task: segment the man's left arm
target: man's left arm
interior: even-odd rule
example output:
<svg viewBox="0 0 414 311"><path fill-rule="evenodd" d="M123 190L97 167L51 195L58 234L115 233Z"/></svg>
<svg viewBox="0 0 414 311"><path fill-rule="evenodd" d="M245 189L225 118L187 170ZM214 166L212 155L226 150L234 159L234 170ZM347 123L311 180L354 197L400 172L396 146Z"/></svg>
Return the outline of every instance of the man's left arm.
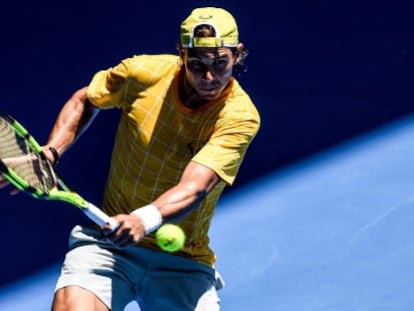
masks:
<svg viewBox="0 0 414 311"><path fill-rule="evenodd" d="M156 230L163 222L181 219L195 209L200 203L214 188L221 180L219 176L210 168L191 160L186 167L178 184L166 191L150 204L140 208L129 214L122 214L114 216L114 219L119 222L120 226L110 237L113 242L120 246L125 246L138 243L146 234Z"/></svg>

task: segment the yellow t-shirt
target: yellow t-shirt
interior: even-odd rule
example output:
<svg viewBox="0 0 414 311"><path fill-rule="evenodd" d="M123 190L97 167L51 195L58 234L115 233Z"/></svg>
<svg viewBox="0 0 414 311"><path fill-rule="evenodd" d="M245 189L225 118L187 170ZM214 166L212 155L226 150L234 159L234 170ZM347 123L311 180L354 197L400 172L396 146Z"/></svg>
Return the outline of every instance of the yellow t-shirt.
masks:
<svg viewBox="0 0 414 311"><path fill-rule="evenodd" d="M109 214L129 213L135 209L150 203L163 193L178 183L182 173L189 161L195 161L214 170L223 180L214 188L197 208L183 220L179 224L186 233L187 240L184 248L175 254L191 258L211 266L215 261L215 255L209 247L208 231L216 203L226 184L232 184L249 145L259 128L260 117L250 98L233 77L220 97L197 110L192 110L183 105L178 94L178 80L181 63L179 56L169 55L139 55L124 60L115 67L96 73L88 88L88 98L95 105L103 109L116 107L122 110L121 118L117 132L112 157L111 166L104 194L103 210ZM159 249L154 238L154 234L150 234L139 244L144 247Z"/></svg>

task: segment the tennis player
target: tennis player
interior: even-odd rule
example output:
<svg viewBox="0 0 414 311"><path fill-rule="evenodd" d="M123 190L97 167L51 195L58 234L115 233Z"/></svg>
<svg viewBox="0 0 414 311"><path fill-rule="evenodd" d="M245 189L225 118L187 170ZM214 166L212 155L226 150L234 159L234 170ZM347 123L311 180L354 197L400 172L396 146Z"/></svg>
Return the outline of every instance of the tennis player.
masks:
<svg viewBox="0 0 414 311"><path fill-rule="evenodd" d="M260 117L251 99L234 77L234 70L243 65L247 52L240 41L236 21L228 11L220 8L204 7L194 9L181 25L178 49L179 55L138 55L123 60L113 67L96 73L88 86L81 88L66 102L58 116L45 148L51 161L56 161L86 129L100 109L119 108L122 112L113 149L111 165L103 199L103 210L120 223L120 227L106 238L105 234L110 228L103 229L92 226L75 226L70 235L70 248L65 258L57 284L53 305L55 311L110 310L121 311L131 301L136 300L142 311L205 310L220 310L220 305L217 290L224 284L215 269L215 255L209 247L208 231L217 201L226 185L232 185L249 145L259 129ZM156 244L153 233L164 222L174 222L182 227L187 237L184 248L174 253L163 252ZM56 153L49 152L50 146Z"/></svg>

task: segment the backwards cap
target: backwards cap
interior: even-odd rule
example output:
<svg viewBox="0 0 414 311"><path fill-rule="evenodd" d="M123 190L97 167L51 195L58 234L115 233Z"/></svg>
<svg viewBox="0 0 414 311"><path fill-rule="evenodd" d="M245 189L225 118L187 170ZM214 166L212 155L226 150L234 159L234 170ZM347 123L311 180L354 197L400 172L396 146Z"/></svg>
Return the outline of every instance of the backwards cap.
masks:
<svg viewBox="0 0 414 311"><path fill-rule="evenodd" d="M227 11L221 8L211 7L195 8L188 17L182 22L181 27L180 38L182 47L186 48L203 47L236 47L238 43L238 28L234 17ZM217 37L194 37L194 29L200 25L209 25L214 28Z"/></svg>

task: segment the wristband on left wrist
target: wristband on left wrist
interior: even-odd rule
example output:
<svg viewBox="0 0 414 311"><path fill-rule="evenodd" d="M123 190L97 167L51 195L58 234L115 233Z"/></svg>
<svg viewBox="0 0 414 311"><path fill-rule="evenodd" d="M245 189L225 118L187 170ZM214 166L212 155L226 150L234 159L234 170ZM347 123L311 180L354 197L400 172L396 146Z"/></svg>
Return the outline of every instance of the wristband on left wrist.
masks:
<svg viewBox="0 0 414 311"><path fill-rule="evenodd" d="M141 219L144 225L146 235L156 230L161 226L162 222L162 216L158 209L155 205L150 204L145 206L144 206L133 211L131 214L136 216Z"/></svg>
<svg viewBox="0 0 414 311"><path fill-rule="evenodd" d="M56 165L59 161L59 154L55 148L51 146L49 146L48 150L50 151L53 157L53 163L51 164Z"/></svg>

